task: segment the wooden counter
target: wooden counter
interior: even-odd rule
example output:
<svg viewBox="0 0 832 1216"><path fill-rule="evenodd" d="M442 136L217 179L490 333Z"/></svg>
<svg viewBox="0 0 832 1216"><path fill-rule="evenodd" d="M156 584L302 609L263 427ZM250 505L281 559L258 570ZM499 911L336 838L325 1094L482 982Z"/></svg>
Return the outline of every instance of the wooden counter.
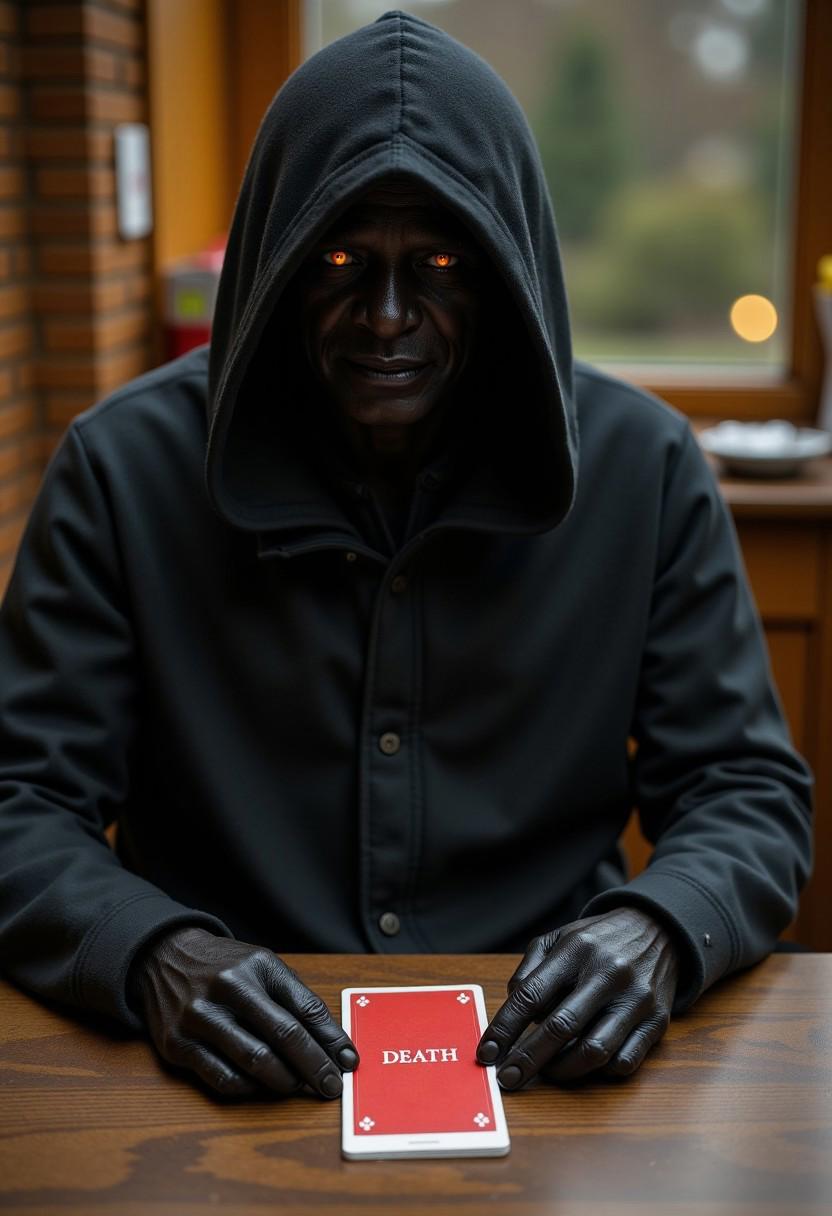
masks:
<svg viewBox="0 0 832 1216"><path fill-rule="evenodd" d="M340 1157L339 1104L309 1097L223 1104L161 1068L146 1042L109 1034L44 1007L5 983L0 986L0 1209L8 1216L269 1216L408 1216L484 1216L823 1216L832 1208L832 955L774 955L757 968L717 985L671 1027L637 1074L625 1081L604 1080L568 1089L537 1083L504 1097L512 1151L502 1159L346 1162ZM286 959L336 1013L344 985L482 983L490 1017L497 1010L517 959L509 956L307 956Z"/></svg>

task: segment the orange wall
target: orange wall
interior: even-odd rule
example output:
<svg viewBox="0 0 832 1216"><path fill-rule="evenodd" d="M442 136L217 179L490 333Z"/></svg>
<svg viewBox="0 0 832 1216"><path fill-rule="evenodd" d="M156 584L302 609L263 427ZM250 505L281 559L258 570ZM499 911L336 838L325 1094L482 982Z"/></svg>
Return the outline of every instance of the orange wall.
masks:
<svg viewBox="0 0 832 1216"><path fill-rule="evenodd" d="M147 0L149 91L153 168L154 212L154 260L157 268L179 256L195 252L227 227L236 190L230 149L231 109L228 63L228 4L223 0Z"/></svg>
<svg viewBox="0 0 832 1216"><path fill-rule="evenodd" d="M300 59L299 0L154 0L147 0L149 91L154 177L155 236L154 255L157 270L173 259L194 252L227 229L253 138L263 113L275 91Z"/></svg>

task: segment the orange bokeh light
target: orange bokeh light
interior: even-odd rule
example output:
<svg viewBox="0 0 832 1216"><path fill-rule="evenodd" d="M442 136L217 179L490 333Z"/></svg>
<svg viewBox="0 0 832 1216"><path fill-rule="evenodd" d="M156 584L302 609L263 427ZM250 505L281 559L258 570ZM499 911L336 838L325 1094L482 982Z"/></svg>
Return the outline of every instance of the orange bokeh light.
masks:
<svg viewBox="0 0 832 1216"><path fill-rule="evenodd" d="M757 294L749 294L736 299L730 311L730 323L739 337L750 343L765 341L773 335L778 326L778 314L772 302L765 297Z"/></svg>

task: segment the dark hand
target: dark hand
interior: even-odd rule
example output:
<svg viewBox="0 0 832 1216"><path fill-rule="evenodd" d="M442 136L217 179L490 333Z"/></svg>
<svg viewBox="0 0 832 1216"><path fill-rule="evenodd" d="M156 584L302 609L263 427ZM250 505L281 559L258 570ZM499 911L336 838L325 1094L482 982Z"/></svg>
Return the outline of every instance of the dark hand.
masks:
<svg viewBox="0 0 832 1216"><path fill-rule="evenodd" d="M602 915L579 920L533 940L507 986L510 994L482 1036L477 1055L482 1064L499 1063L498 1081L507 1089L516 1089L538 1073L553 1081L570 1082L598 1070L623 1076L635 1072L668 1025L678 977L678 955L668 932L647 914L637 908L620 908ZM533 1030L518 1043L522 1032L535 1023Z"/></svg>
<svg viewBox="0 0 832 1216"><path fill-rule="evenodd" d="M157 1050L171 1064L192 1070L211 1088L226 1096L250 1096L268 1090L285 1096L307 1084L323 1097L334 1098L342 1092L341 1069L355 1069L359 1060L352 1043L321 1001L278 956L266 949L216 935L196 927L180 928L150 944L131 970L132 992Z"/></svg>

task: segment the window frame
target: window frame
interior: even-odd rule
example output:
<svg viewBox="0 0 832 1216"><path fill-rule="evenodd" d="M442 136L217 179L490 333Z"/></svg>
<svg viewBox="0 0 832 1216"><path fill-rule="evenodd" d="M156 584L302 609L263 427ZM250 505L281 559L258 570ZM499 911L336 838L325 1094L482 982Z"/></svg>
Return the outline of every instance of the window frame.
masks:
<svg viewBox="0 0 832 1216"><path fill-rule="evenodd" d="M657 394L692 418L783 419L810 425L816 416L823 373L823 347L815 317L813 291L819 257L832 252L832 90L829 86L829 65L832 60L832 4L827 0L804 0L800 97L798 105L796 175L791 240L791 330L788 365L781 377L763 380L758 376L725 378L663 376L657 368L632 369L628 374L635 382Z"/></svg>
<svg viewBox="0 0 832 1216"><path fill-rule="evenodd" d="M791 247L791 331L787 367L780 376L749 372L747 376L734 372L720 379L718 367L698 376L694 370L677 372L655 365L614 364L616 372L663 398L692 418L711 419L730 417L740 419L784 418L797 423L811 424L817 411L823 368L823 348L814 313L813 288L819 257L832 252L832 90L829 86L829 65L832 61L832 0L804 0L800 97L798 101L796 176ZM304 0L289 0L294 30L302 30ZM300 63L302 39L297 39L297 59Z"/></svg>

